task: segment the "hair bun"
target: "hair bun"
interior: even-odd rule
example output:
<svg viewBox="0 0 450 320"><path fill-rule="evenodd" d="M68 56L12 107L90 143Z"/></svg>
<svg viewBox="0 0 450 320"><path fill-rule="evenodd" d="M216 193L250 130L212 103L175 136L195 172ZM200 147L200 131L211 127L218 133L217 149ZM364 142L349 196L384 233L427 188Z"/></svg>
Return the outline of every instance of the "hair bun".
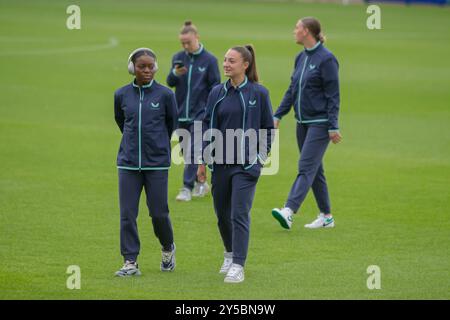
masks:
<svg viewBox="0 0 450 320"><path fill-rule="evenodd" d="M192 21L188 20L184 22L184 26L191 26L192 25Z"/></svg>

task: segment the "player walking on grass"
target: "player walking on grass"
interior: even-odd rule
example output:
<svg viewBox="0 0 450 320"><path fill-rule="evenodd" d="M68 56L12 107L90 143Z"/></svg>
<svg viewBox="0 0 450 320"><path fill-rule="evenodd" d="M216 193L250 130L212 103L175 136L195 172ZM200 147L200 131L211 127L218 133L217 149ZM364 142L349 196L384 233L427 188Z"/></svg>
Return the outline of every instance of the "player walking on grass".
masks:
<svg viewBox="0 0 450 320"><path fill-rule="evenodd" d="M161 271L173 271L175 267L175 247L171 222L169 217L168 198L168 171L171 161L170 156L171 152L170 141L171 136L177 125L177 107L175 97L172 91L156 82L153 78L158 68L155 54L149 48L139 48L131 53L128 60L128 72L136 76L133 82L117 90L114 96L115 119L122 134L122 138L117 158L119 183L120 219L120 245L125 264L115 275L120 276L127 276L140 275L137 260L140 249L140 243L136 221L138 216L139 200L143 187L147 197L147 204L155 233L162 247L162 261L160 267Z"/></svg>
<svg viewBox="0 0 450 320"><path fill-rule="evenodd" d="M262 162L270 149L271 143L271 129L273 129L273 118L271 104L268 90L258 83L258 79L254 51L251 46L240 46L227 50L223 64L224 73L229 79L225 83L215 86L208 97L207 108L203 123L206 132L212 136L215 131L223 140L219 146L222 150L212 150L210 155L204 148L204 158L212 172L212 192L214 207L218 220L218 227L225 247L224 260L219 272L226 275L224 281L228 283L236 283L244 281L244 267L248 250L250 222L250 213L257 183L261 172ZM233 133L239 132L243 133L256 132L254 144L244 142L246 135L228 136L227 131ZM204 175L206 165L200 165L198 169L198 176ZM266 138L261 138L259 134L263 129L267 130ZM251 152L252 147L257 147L258 152L263 153Z"/></svg>
<svg viewBox="0 0 450 320"><path fill-rule="evenodd" d="M340 142L342 138L339 131L338 118L340 98L338 74L338 61L332 53L324 47L324 38L321 32L320 22L316 18L307 17L298 21L294 31L296 42L304 46L304 50L295 58L295 67L291 78L291 82L280 105L274 115L274 124L277 129L281 118L289 112L293 105L297 122L297 142L301 154L298 166L298 174L292 186L285 206L280 209L274 208L271 213L279 222L283 228L290 229L293 221L293 213L297 212L304 200L310 188L312 188L320 212L316 220L304 227L313 228L334 227L334 219L331 213L329 195L322 162L326 150L330 140L335 144Z"/></svg>
<svg viewBox="0 0 450 320"><path fill-rule="evenodd" d="M175 199L179 201L190 201L192 196L197 197L202 197L208 193L209 187L206 180L206 176L198 177L196 175L198 165L194 163L194 121L200 121L203 119L207 97L211 89L216 85L220 83L220 74L216 58L204 48L203 44L200 43L197 28L188 20L181 29L179 37L183 50L174 55L172 61L173 68L170 72L167 78L167 84L171 87L175 87L176 97L179 109L178 127L187 130L190 134L190 150L184 155L185 159L190 158L190 164L185 164L183 178L183 187ZM184 140L180 135L180 143Z"/></svg>

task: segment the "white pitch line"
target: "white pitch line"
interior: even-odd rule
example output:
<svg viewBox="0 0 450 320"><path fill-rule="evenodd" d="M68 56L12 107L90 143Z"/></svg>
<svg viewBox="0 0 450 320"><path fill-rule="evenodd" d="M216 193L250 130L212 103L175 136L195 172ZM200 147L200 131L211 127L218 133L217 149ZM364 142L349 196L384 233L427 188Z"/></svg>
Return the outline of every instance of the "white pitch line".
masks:
<svg viewBox="0 0 450 320"><path fill-rule="evenodd" d="M35 55L48 55L59 54L74 53L87 52L98 51L112 48L118 46L119 42L116 38L113 37L109 39L108 43L99 45L84 46L67 48L55 48L39 50L29 50L25 49L20 51L8 52L0 52L0 56Z"/></svg>

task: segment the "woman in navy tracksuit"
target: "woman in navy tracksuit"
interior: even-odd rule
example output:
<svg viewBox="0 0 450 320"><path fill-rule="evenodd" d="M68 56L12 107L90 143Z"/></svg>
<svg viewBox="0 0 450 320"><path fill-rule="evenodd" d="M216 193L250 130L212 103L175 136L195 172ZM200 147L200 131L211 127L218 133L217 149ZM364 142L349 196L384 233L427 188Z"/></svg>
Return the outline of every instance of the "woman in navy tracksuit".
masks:
<svg viewBox="0 0 450 320"><path fill-rule="evenodd" d="M258 179L261 172L262 163L270 150L273 125L272 109L268 90L258 83L258 79L253 48L249 46L235 47L227 51L223 65L225 75L229 77L228 81L213 88L208 98L206 114L203 122L207 139L209 144L204 146L204 160L212 171L212 192L219 230L225 247L224 261L219 273L226 273L225 282L235 283L244 281L244 267L248 249L250 221L250 212ZM205 165L200 165L198 171L199 176L205 169ZM212 150L212 143L217 143L218 147ZM237 136L227 136L228 129L231 133ZM253 132L253 141L249 138Z"/></svg>
<svg viewBox="0 0 450 320"><path fill-rule="evenodd" d="M302 44L305 48L296 58L294 71L291 78L291 83L279 107L274 115L275 128L279 126L280 119L289 112L293 105L297 124L297 137L298 145L301 155L299 162L298 174L291 189L285 206L281 209L276 208L272 210L272 215L280 222L281 226L287 229L291 229L293 213L297 212L305 198L310 188L312 188L320 213L316 220L304 226L308 228L334 227L334 219L331 214L329 195L323 168L322 160L330 140L335 144L341 141L338 123L338 118L340 98L338 74L338 62L334 55L323 45L324 41L319 21L314 18L309 17L299 20L294 31L297 43Z"/></svg>
<svg viewBox="0 0 450 320"><path fill-rule="evenodd" d="M175 87L176 97L179 109L178 127L188 131L191 138L189 144L190 151L184 152L185 160L188 160L184 167L183 182L183 187L176 198L179 201L190 201L192 196L203 196L207 193L209 188L206 182L206 177L199 177L197 184L196 181L197 165L194 156L194 121L200 121L203 119L207 97L211 89L216 85L220 83L220 75L217 60L211 53L209 53L199 41L197 28L190 21L186 21L180 32L180 41L184 49L174 55L172 60L173 68L170 72L167 78L167 84L171 87ZM199 124L199 134L201 134L201 124ZM180 143L184 140L180 134Z"/></svg>
<svg viewBox="0 0 450 320"><path fill-rule="evenodd" d="M128 60L128 71L136 77L133 82L117 90L114 96L115 119L120 130L123 134L117 158L119 181L120 223L120 245L125 264L115 275L120 276L140 275L137 260L140 249L140 243L136 221L138 213L140 195L144 187L147 198L147 204L152 221L155 234L159 240L162 247L162 261L160 267L162 271L172 271L175 267L175 246L173 242L173 233L169 213L167 194L168 190L168 171L171 161L170 138L177 125L177 108L175 98L172 91L153 80L157 67L156 55L149 48L139 48L131 53Z"/></svg>

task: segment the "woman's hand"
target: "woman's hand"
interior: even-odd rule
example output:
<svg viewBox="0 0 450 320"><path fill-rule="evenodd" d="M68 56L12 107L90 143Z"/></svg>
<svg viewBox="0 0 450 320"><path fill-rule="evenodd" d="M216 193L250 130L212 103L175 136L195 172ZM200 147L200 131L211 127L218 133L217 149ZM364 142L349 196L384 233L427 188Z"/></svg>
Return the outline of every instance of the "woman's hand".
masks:
<svg viewBox="0 0 450 320"><path fill-rule="evenodd" d="M279 128L280 120L276 119L274 119L274 128L277 129Z"/></svg>
<svg viewBox="0 0 450 320"><path fill-rule="evenodd" d="M198 164L197 177L197 181L201 183L204 183L206 180L206 168L204 164L200 164L199 166Z"/></svg>
<svg viewBox="0 0 450 320"><path fill-rule="evenodd" d="M329 137L331 141L335 144L339 143L342 139L342 137L339 131L335 131L333 132L329 132Z"/></svg>
<svg viewBox="0 0 450 320"><path fill-rule="evenodd" d="M177 76L180 76L186 74L188 70L186 67L181 67L180 69L177 65L175 68L175 74L176 72Z"/></svg>

